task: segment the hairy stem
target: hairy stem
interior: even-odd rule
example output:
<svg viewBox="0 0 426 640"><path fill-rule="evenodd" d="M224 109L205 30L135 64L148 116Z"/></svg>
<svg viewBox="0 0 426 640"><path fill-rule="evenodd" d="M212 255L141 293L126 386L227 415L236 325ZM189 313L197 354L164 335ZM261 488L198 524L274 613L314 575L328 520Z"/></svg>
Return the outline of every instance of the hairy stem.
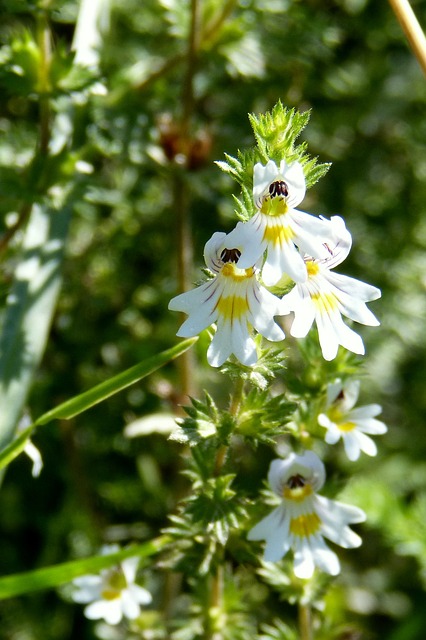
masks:
<svg viewBox="0 0 426 640"><path fill-rule="evenodd" d="M408 0L388 0L396 16L419 63L426 76L426 38L414 13Z"/></svg>

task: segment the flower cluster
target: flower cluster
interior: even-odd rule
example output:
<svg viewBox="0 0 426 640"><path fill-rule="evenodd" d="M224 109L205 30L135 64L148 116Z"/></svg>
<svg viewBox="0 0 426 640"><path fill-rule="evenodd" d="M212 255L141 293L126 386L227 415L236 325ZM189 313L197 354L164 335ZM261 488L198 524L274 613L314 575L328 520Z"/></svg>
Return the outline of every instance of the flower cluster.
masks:
<svg viewBox="0 0 426 640"><path fill-rule="evenodd" d="M294 313L289 333L296 338L305 338L315 321L323 358L329 362L337 357L339 345L356 354L365 354L362 339L341 317L366 325L376 326L380 323L365 304L380 297L380 289L334 271L348 256L353 240L341 217L316 217L297 209L305 196L306 182L302 164L296 161L289 163L283 158L278 165L271 159L265 165L256 163L253 172L253 216L247 221L238 223L229 234L216 232L205 245L204 258L212 277L205 283L172 299L168 308L188 314L178 332L180 337L192 337L215 324L215 333L207 352L208 364L218 368L233 354L243 365L252 366L258 361L254 331L270 341L282 341L286 336L274 318ZM325 543L324 537L345 548L358 547L362 540L348 526L365 521L364 511L317 494L325 482L325 466L312 450L299 455L292 453L285 459L273 460L268 477L271 488L281 499L281 504L249 531L248 540L266 540L264 555L265 561L279 561L291 548L294 554L294 572L298 578L311 578L315 566L334 576L341 570L337 556ZM326 430L325 441L331 445L342 439L347 457L354 462L362 452L375 456L377 449L369 435L385 434L386 426L375 417L382 411L378 404L354 408L359 392L359 381L342 382L338 379L328 385L323 407L315 417ZM290 278L293 282L291 290L280 298L276 294Z"/></svg>
<svg viewBox="0 0 426 640"><path fill-rule="evenodd" d="M254 166L253 196L256 212L248 222L239 222L229 234L215 233L205 246L204 256L206 264L214 278L189 292L183 293L170 300L169 309L188 313L188 318L179 329L178 336L190 338L215 323L216 332L207 354L208 362L215 367L221 366L232 353L243 365L252 366L258 360L252 333L252 328L270 341L280 341L286 336L276 323L273 318L295 312L290 334L298 338L305 337L315 320L323 355L326 360L335 359L339 344L357 354L365 353L362 338L343 322L342 315L365 325L379 325L378 321L365 304L380 297L380 289L354 279L331 271L346 258L351 247L351 236L342 218L335 216L330 220L313 216L296 208L304 198L306 188L303 167L299 162L287 163L284 159L278 164L271 160L265 165L258 163ZM266 289L277 284L285 274L294 281L294 288L281 299Z"/></svg>
<svg viewBox="0 0 426 640"><path fill-rule="evenodd" d="M338 557L324 544L323 536L346 549L361 545L361 539L350 530L347 525L364 521L366 515L359 509L315 494L323 486L325 479L324 465L313 451L307 451L302 455L290 454L287 459L277 459L271 463L268 478L271 488L282 500L281 504L249 531L248 540L266 540L264 558L267 562L280 560L291 548L294 552L294 573L299 578L310 578L315 566L332 575L340 572ZM368 435L378 435L387 432L387 426L375 417L382 412L379 404L373 404L355 408L361 384L358 380L351 380L343 384L340 379L328 384L324 412L318 415L318 423L326 429L325 441L329 444L335 444L342 438L347 456L351 461L358 460L361 451L373 457L377 452L376 445Z"/></svg>

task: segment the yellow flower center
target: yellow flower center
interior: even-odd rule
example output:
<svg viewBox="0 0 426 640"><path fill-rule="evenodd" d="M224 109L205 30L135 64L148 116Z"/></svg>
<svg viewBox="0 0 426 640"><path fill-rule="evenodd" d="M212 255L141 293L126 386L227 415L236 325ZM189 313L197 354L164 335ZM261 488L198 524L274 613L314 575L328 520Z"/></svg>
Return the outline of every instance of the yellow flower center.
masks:
<svg viewBox="0 0 426 640"><path fill-rule="evenodd" d="M304 514L297 517L291 519L289 529L292 534L296 536L303 537L307 537L311 535L316 533L319 529L321 525L321 521L319 517L316 513L312 513L308 514Z"/></svg>
<svg viewBox="0 0 426 640"><path fill-rule="evenodd" d="M320 269L319 265L315 262L311 260L306 261L306 265L308 276L313 276L317 275Z"/></svg>
<svg viewBox="0 0 426 640"><path fill-rule="evenodd" d="M101 592L101 595L102 599L107 600L113 600L120 597L121 593L121 591L114 590L110 589L106 589Z"/></svg>
<svg viewBox="0 0 426 640"><path fill-rule="evenodd" d="M266 215L275 217L285 214L289 209L287 204L284 198L280 197L272 197L266 196L263 201L261 209L261 212Z"/></svg>
<svg viewBox="0 0 426 640"><path fill-rule="evenodd" d="M233 262L228 262L222 267L221 274L226 277L232 278L235 281L239 281L252 277L254 272L253 268L243 269L239 269Z"/></svg>
<svg viewBox="0 0 426 640"><path fill-rule="evenodd" d="M340 430L344 432L349 432L356 428L356 424L353 422L344 422L346 423L337 424L337 425L339 429Z"/></svg>
<svg viewBox="0 0 426 640"><path fill-rule="evenodd" d="M290 226L284 226L274 225L265 227L263 238L266 242L281 246L289 242L294 238L294 233Z"/></svg>
<svg viewBox="0 0 426 640"><path fill-rule="evenodd" d="M221 297L218 302L217 308L220 316L227 320L234 320L239 319L246 315L249 309L249 307L247 299L240 296L231 295L226 297Z"/></svg>
<svg viewBox="0 0 426 640"><path fill-rule="evenodd" d="M121 568L116 568L111 570L108 574L106 579L104 588L101 593L102 598L106 600L112 600L120 597L122 590L127 587L127 582L125 577Z"/></svg>
<svg viewBox="0 0 426 640"><path fill-rule="evenodd" d="M297 502L302 502L306 497L310 496L313 492L312 488L310 484L306 484L303 486L297 486L292 488L288 486L285 486L283 492L283 497Z"/></svg>
<svg viewBox="0 0 426 640"><path fill-rule="evenodd" d="M331 406L327 411L327 415L331 422L332 422L337 426L340 431L345 432L349 432L356 428L356 423L349 421L345 421L345 414L340 410L338 405L336 406Z"/></svg>

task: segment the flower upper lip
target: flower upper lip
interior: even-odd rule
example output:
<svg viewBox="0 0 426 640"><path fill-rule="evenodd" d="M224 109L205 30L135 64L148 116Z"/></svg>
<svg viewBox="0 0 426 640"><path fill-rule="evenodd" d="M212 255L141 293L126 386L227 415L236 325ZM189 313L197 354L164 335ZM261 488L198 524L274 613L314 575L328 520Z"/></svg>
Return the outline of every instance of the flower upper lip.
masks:
<svg viewBox="0 0 426 640"><path fill-rule="evenodd" d="M273 160L269 160L266 164L256 163L254 167L254 174L253 197L256 205L260 210L264 198L278 195L285 197L286 202L289 207L295 207L303 200L306 190L305 179L302 166L299 162L295 162L288 164L283 158L278 166ZM269 190L274 184L273 193Z"/></svg>

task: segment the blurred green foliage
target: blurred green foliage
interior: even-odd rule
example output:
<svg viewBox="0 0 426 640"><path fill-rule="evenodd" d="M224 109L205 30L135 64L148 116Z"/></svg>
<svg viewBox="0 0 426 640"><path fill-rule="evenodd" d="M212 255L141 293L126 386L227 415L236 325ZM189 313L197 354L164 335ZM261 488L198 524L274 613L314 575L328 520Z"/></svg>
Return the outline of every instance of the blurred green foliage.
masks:
<svg viewBox="0 0 426 640"><path fill-rule="evenodd" d="M354 237L353 251L340 270L382 288L382 299L373 305L382 328L362 331L368 350L362 365L362 400L381 403L389 433L380 439L378 459L347 463L339 446L325 452L331 493L343 487L345 476L353 476L344 497L367 511L368 523L362 527L363 545L357 552L341 552L343 571L328 593L322 638L422 640L426 623L424 603L426 581L425 470L426 282L424 274L426 238L426 83L388 4L369 0L205 0L202 5L189 139L178 129L188 109L186 56L191 2L179 0L122 0L113 4L109 30L103 39L99 71L74 67L70 47L79 6L75 0L3 0L0 6L0 231L7 234L28 205L65 196L73 183L73 215L64 266L64 280L43 362L32 387L27 407L33 417L173 344L178 320L166 310L169 298L177 292L177 221L180 206L188 206L193 232L195 266L189 281L199 280L203 246L214 230L230 230L236 222L232 197L236 186L213 162L254 145L247 113L266 112L278 101L302 111L312 109L310 123L301 136L320 163L333 163L326 177L311 189L301 207L312 213L343 216ZM137 542L155 537L188 489L188 479L181 474L183 446L156 432L137 438L124 437L123 428L142 416L177 410L181 398L178 369L172 365L71 421L45 427L34 438L45 459L41 478L31 479L29 461L22 455L7 471L1 491L1 574L18 572L92 554L102 541ZM246 575L243 568L226 582L236 638L292 639L296 616L293 605L281 601L287 586L278 575ZM62 600L52 591L1 602L2 637L51 640L94 638L93 625L84 619L80 608ZM308 358L294 358L290 387L308 383L314 392L334 372L308 348ZM265 475L272 452L262 443L254 453L242 442L236 454L236 470L243 473L245 489ZM206 388L225 411L229 392L227 378L204 367L203 339L196 346L200 367L196 375L199 388ZM0 299L6 301L23 239L21 226L2 252ZM41 102L49 99L57 149L42 166L38 149ZM38 16L47 15L51 31L52 61L48 82L41 85ZM196 637L198 620L197 602L185 636L186 603L184 595L169 614L183 621L175 640ZM161 637L161 622L149 611L129 637ZM166 599L160 564L148 576L158 611ZM249 614L255 608L271 613L257 630ZM242 563L250 561L231 537L232 555ZM426 3L411 2L422 23L426 25ZM264 430L275 428L275 406L270 406L271 422ZM184 153L189 159L186 167L179 161ZM211 501L219 489L211 485ZM255 413L259 398L251 398Z"/></svg>

